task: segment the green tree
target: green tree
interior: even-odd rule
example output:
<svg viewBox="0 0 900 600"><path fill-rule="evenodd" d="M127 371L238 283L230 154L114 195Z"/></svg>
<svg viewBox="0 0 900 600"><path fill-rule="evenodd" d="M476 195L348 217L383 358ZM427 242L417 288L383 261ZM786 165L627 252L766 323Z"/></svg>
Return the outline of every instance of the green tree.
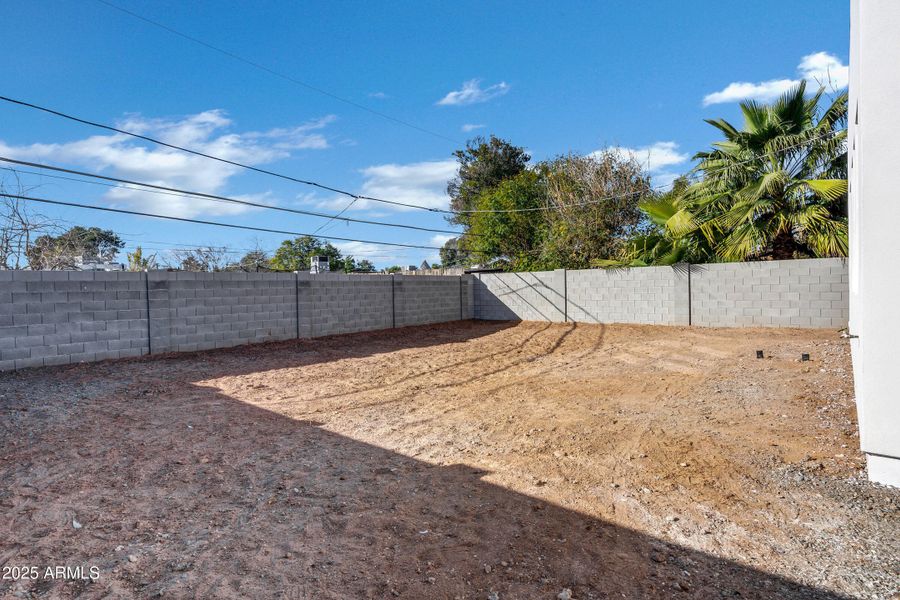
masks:
<svg viewBox="0 0 900 600"><path fill-rule="evenodd" d="M447 191L450 198L450 209L456 211L470 211L477 205L481 194L524 171L527 167L530 157L524 149L492 135L488 141L479 136L469 141L464 149L455 151L454 155L459 163L458 173L448 184ZM470 214L453 215L448 220L456 224L469 225Z"/></svg>
<svg viewBox="0 0 900 600"><path fill-rule="evenodd" d="M87 228L79 226L75 226L57 236L43 235L37 238L25 251L31 270L70 269L82 261L93 260L113 261L124 243L115 232L94 227Z"/></svg>
<svg viewBox="0 0 900 600"><path fill-rule="evenodd" d="M546 196L546 184L540 174L527 170L482 193L475 207L480 211L471 215L467 234L462 240L466 250L471 252L472 260L485 264L502 264L514 270L527 270L540 267L539 256L546 233L543 211L537 209L544 207Z"/></svg>
<svg viewBox="0 0 900 600"><path fill-rule="evenodd" d="M671 189L663 193L658 193L640 203L640 208L647 218L643 228L626 242L619 257L593 260L593 266L608 267L664 265L671 265L679 263L705 263L718 261L713 243L696 228L692 220L686 217L689 213L684 209L687 204L684 194L691 182L686 175L675 180Z"/></svg>
<svg viewBox="0 0 900 600"><path fill-rule="evenodd" d="M448 240L443 244L439 251L441 262L444 268L459 266L464 265L463 253L459 251L459 244L460 238L456 237Z"/></svg>
<svg viewBox="0 0 900 600"><path fill-rule="evenodd" d="M353 256L347 256L343 258L341 268L346 273L351 273L357 269L357 264Z"/></svg>
<svg viewBox="0 0 900 600"><path fill-rule="evenodd" d="M199 246L191 248L171 250L171 255L175 262L175 267L183 271L196 272L216 272L228 270L227 258L229 254L228 248L224 246L220 247L212 246Z"/></svg>
<svg viewBox="0 0 900 600"><path fill-rule="evenodd" d="M714 144L715 150L696 154L704 180L686 192L702 219L705 206L723 207L722 215L712 215L712 225L725 236L717 246L717 253L725 260L745 260L751 258L785 259L808 256L846 256L848 249L846 207L848 189L846 147L847 93L841 94L820 112L823 89L806 99L804 81L769 106L749 101L741 103L745 124L740 131L723 119L708 121L725 135L726 140Z"/></svg>
<svg viewBox="0 0 900 600"><path fill-rule="evenodd" d="M385 269L385 273L395 273L400 272L402 271L402 267L397 265L395 265L389 267Z"/></svg>
<svg viewBox="0 0 900 600"><path fill-rule="evenodd" d="M356 267L356 271L369 273L375 272L375 268L374 264L370 261L366 259L362 259L357 263Z"/></svg>
<svg viewBox="0 0 900 600"><path fill-rule="evenodd" d="M650 180L638 162L615 149L609 149L587 156L563 156L520 173L483 192L469 218L467 231L458 244L466 251L471 261L521 270L563 268L587 268L595 259L616 255L629 238L637 232L643 217L639 207L640 200L651 195Z"/></svg>
<svg viewBox="0 0 900 600"><path fill-rule="evenodd" d="M714 149L694 156L700 161L696 169L703 177L702 181L688 187L678 200L678 209L665 224L666 230L673 239L703 237L703 241L714 249L716 259L724 261L813 257L846 256L848 250L846 205L848 192L846 145L847 94L841 94L822 107L823 88L807 99L805 82L801 82L770 105L747 101L741 103L745 127L738 129L723 119L707 121L723 133L726 139L713 145ZM693 245L700 246L700 240L692 240Z"/></svg>
<svg viewBox="0 0 900 600"><path fill-rule="evenodd" d="M545 268L588 268L595 260L618 255L628 240L637 233L644 218L639 206L641 200L653 196L650 179L636 159L614 148L608 148L586 156L567 155L541 165L547 188L547 207L551 209L542 213L546 231L541 251L541 262Z"/></svg>
<svg viewBox="0 0 900 600"><path fill-rule="evenodd" d="M271 259L266 252L260 249L255 249L244 254L235 266L239 270L249 272L265 271L271 269Z"/></svg>
<svg viewBox="0 0 900 600"><path fill-rule="evenodd" d="M331 271L341 271L344 267L344 262L339 250L329 243L324 243L317 238L310 236L300 236L291 240L284 240L273 256L271 263L273 269L289 271L308 271L310 267L310 256L326 256L329 260L329 267Z"/></svg>
<svg viewBox="0 0 900 600"><path fill-rule="evenodd" d="M670 193L642 204L642 208L654 224L656 230L633 239L620 262L628 264L671 264L675 262L705 262L840 256L847 255L847 169L846 144L847 94L840 94L823 107L823 89L807 98L805 81L800 83L769 105L748 101L740 103L745 125L741 130L722 119L707 121L725 135L725 140L714 143L712 150L698 153L694 158L700 161L695 170L703 179L689 186L684 182Z"/></svg>
<svg viewBox="0 0 900 600"><path fill-rule="evenodd" d="M157 268L156 253L145 257L141 246L137 246L133 253L127 253L128 267L128 271L139 271L152 270Z"/></svg>
<svg viewBox="0 0 900 600"><path fill-rule="evenodd" d="M204 263L201 259L194 255L186 255L178 260L178 268L183 271L192 272L206 272L210 270L208 264Z"/></svg>

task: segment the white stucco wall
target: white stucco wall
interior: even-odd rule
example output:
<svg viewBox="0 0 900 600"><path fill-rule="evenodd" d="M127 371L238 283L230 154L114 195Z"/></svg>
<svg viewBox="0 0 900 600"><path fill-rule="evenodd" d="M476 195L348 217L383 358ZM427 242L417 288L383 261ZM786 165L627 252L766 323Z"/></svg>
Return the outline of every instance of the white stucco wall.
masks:
<svg viewBox="0 0 900 600"><path fill-rule="evenodd" d="M896 114L900 101L900 3L896 0L851 0L851 35L849 129L850 305L849 331L856 337L851 340L862 449L867 455L870 479L900 487L900 308L896 305L900 292L900 244L897 239L900 220L900 198L896 181L900 160L900 120Z"/></svg>

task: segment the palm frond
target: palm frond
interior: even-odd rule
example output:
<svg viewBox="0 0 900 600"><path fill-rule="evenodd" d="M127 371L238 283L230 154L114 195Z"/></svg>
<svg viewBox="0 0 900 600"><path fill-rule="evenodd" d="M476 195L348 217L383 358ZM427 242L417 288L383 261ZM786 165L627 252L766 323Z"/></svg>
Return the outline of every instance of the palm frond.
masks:
<svg viewBox="0 0 900 600"><path fill-rule="evenodd" d="M770 104L747 101L740 103L745 125L739 130L724 119L706 120L723 134L723 139L693 157L697 162L691 173L703 178L673 194L642 205L649 218L660 230L628 246L627 259L648 264L670 264L684 260L743 260L773 256L783 257L801 255L829 256L846 254L846 132L847 94L838 95L821 113L818 108L823 98L823 88L807 95L807 83L801 82Z"/></svg>
<svg viewBox="0 0 900 600"><path fill-rule="evenodd" d="M663 196L639 202L638 206L651 220L654 224L664 227L669 220L678 212L679 208L676 202L667 196Z"/></svg>
<svg viewBox="0 0 900 600"><path fill-rule="evenodd" d="M838 200L844 197L848 192L848 181L845 179L816 179L812 180L803 180L803 184L811 190L815 194L820 197L830 201Z"/></svg>
<svg viewBox="0 0 900 600"><path fill-rule="evenodd" d="M752 223L746 223L733 229L730 233L717 248L717 252L725 261L740 261L745 260L759 253L768 243L768 238L764 230L754 227Z"/></svg>
<svg viewBox="0 0 900 600"><path fill-rule="evenodd" d="M845 219L824 219L807 228L806 235L806 244L814 253L818 257L828 257L847 256L849 249L847 223Z"/></svg>
<svg viewBox="0 0 900 600"><path fill-rule="evenodd" d="M724 119L705 119L706 122L716 128L723 132L728 140L731 140L740 136L740 131Z"/></svg>
<svg viewBox="0 0 900 600"><path fill-rule="evenodd" d="M768 123L769 112L769 108L753 100L745 100L740 103L740 108L745 120L745 131L752 133L757 133L766 128Z"/></svg>

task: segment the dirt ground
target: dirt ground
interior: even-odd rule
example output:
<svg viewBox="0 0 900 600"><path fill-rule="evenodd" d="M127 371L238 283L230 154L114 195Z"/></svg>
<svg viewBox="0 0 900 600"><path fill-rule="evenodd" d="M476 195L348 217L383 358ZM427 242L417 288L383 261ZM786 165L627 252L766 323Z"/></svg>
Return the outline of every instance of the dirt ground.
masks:
<svg viewBox="0 0 900 600"><path fill-rule="evenodd" d="M3 597L321 598L325 599L390 598L795 598L892 597L900 577L900 491L868 484L858 446L848 345L833 331L467 322L149 359L89 364L0 375L0 559ZM15 568L36 566L35 578L13 580ZM69 574L46 571L46 567L70 567Z"/></svg>

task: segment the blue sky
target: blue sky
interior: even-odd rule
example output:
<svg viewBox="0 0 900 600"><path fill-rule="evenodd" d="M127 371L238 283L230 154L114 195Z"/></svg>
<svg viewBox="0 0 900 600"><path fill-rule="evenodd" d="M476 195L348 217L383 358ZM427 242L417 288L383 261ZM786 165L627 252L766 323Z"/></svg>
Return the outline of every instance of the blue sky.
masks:
<svg viewBox="0 0 900 600"><path fill-rule="evenodd" d="M646 2L420 2L364 3L355 2L221 1L196 2L113 0L120 6L358 104L447 137L450 141L409 128L251 67L141 21L94 0L33 0L4 2L6 60L0 66L0 93L272 170L369 195L445 208L444 186L453 172L451 153L472 136L495 134L529 149L536 161L567 152L588 153L611 145L634 151L652 169L657 185L690 168L689 156L718 138L703 118L740 119L736 101L742 97L771 98L803 74L816 78L827 72L838 87L845 81L848 56L849 8L846 0ZM0 149L3 155L290 207L335 212L347 205L347 198L105 133L0 102ZM34 196L311 233L326 221L315 218L23 175ZM238 251L259 245L272 251L285 236L238 231L130 216L45 206L39 212L69 222L115 229L127 242L164 255L174 244L224 244ZM439 246L446 235L332 221L319 233L344 237ZM440 215L359 201L345 215L449 229ZM436 252L336 242L345 253L372 260L379 267L436 258Z"/></svg>

